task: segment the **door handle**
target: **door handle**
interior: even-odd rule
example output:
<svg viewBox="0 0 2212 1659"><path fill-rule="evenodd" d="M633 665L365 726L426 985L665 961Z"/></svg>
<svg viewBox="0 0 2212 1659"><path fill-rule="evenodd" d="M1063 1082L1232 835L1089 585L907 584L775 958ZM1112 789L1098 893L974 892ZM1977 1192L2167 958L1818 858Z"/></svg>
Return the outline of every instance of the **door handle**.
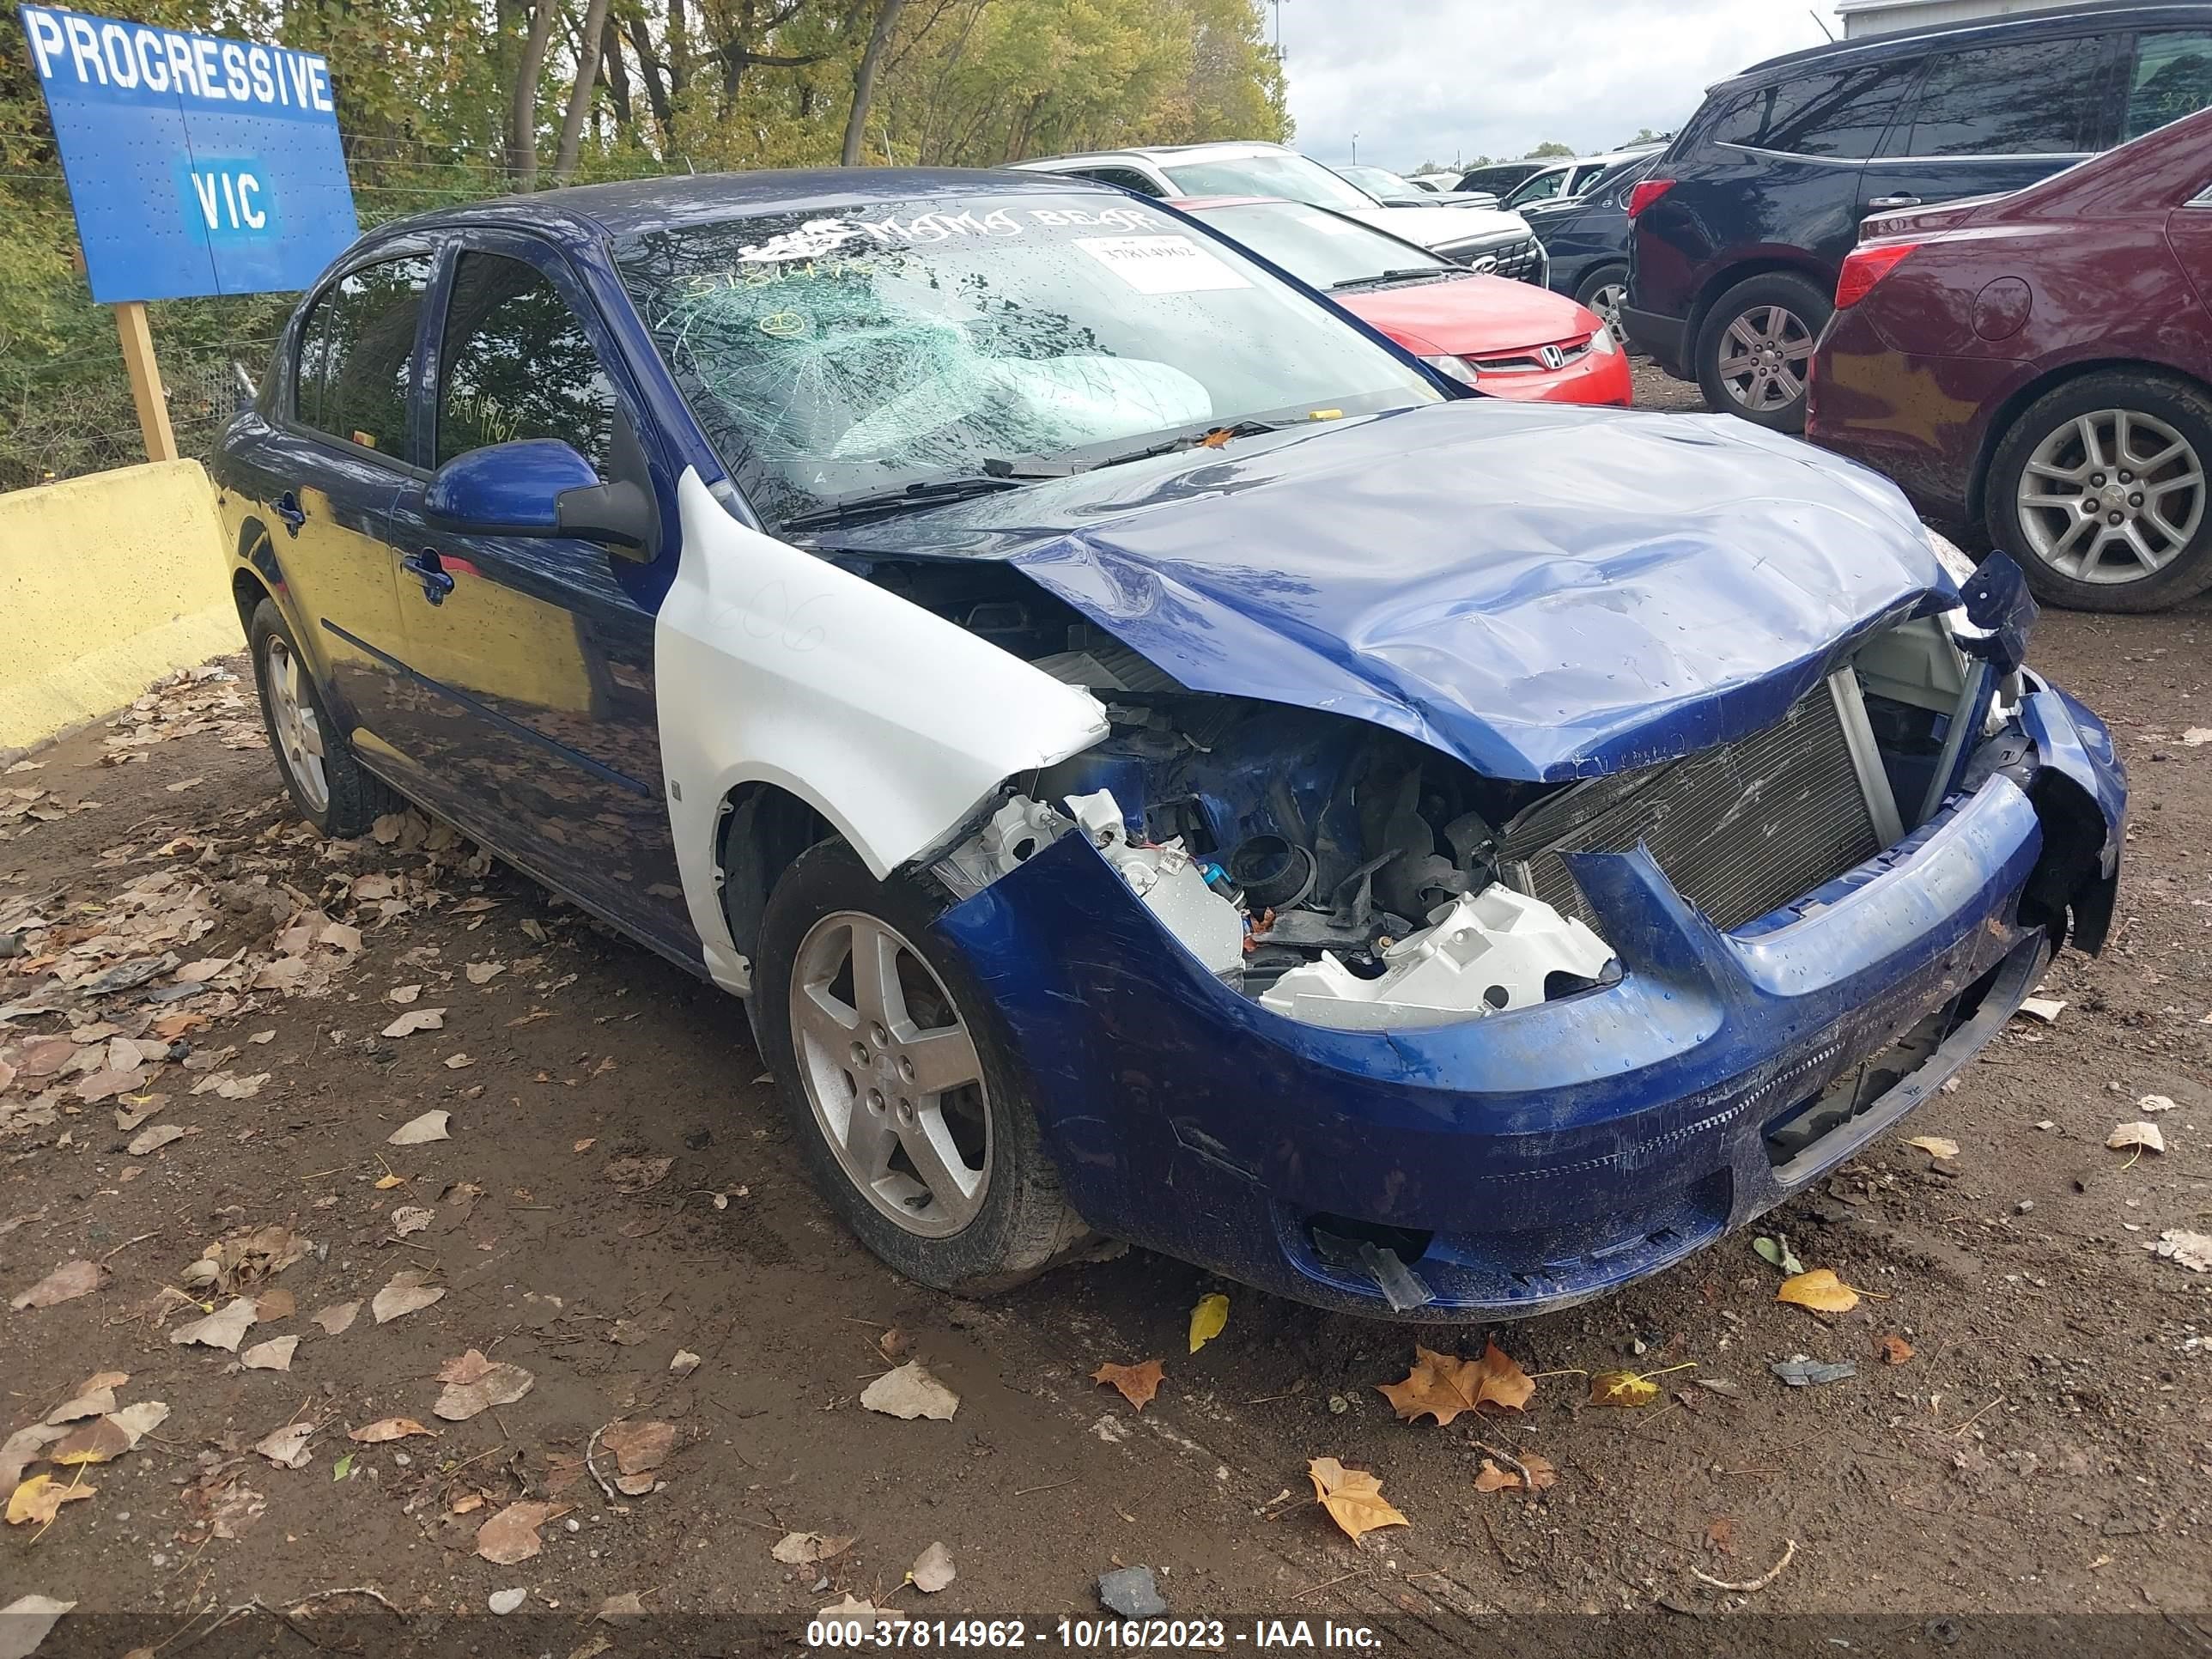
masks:
<svg viewBox="0 0 2212 1659"><path fill-rule="evenodd" d="M402 567L422 582L423 598L433 605L440 605L455 587L455 578L443 568L440 556L434 550L424 548L402 560Z"/></svg>
<svg viewBox="0 0 2212 1659"><path fill-rule="evenodd" d="M272 505L272 510L287 526L289 535L295 538L306 520L306 513L294 492L288 490L279 495Z"/></svg>
<svg viewBox="0 0 2212 1659"><path fill-rule="evenodd" d="M1906 209L1922 205L1920 198L1911 195L1895 195L1869 199L1867 205L1869 211L1878 211Z"/></svg>

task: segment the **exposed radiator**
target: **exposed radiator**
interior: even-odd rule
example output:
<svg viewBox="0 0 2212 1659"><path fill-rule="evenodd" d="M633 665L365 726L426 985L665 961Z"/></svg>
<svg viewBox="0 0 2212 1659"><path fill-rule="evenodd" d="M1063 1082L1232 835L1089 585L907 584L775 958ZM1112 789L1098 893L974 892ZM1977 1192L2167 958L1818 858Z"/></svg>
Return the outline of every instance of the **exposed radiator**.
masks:
<svg viewBox="0 0 2212 1659"><path fill-rule="evenodd" d="M1637 771L1587 780L1535 804L1507 825L1499 840L1499 871L1508 883L1594 925L1596 921L1559 854L1570 851L1627 851L1643 840L1674 888L1726 932L1778 908L1881 851L1880 839L1834 696L1826 684L1800 701L1779 725L1741 741Z"/></svg>

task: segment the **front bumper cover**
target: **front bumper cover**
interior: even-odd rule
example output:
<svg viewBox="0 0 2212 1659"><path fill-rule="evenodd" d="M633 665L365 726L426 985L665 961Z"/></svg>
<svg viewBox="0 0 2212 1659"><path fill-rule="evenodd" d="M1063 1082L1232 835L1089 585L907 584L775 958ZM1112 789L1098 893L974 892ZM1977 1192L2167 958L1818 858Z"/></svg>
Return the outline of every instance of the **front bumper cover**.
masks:
<svg viewBox="0 0 2212 1659"><path fill-rule="evenodd" d="M1283 1019L1212 979L1168 935L1081 837L1065 838L940 919L939 930L993 994L1072 1202L1099 1230L1310 1304L1380 1316L1390 1310L1374 1280L1322 1260L1314 1224L1399 1230L1420 1240L1413 1267L1436 1297L1413 1316L1441 1321L1521 1316L1570 1305L1663 1268L1784 1200L1897 1122L1992 1036L2039 977L2052 931L2021 903L2062 857L2075 908L2109 915L2117 874L2125 782L2095 717L2056 691L2037 688L2023 699L2018 757L1896 846L1766 922L1724 936L1676 895L1647 854L1579 855L1576 874L1626 972L1620 982L1534 1007L1431 1030L1373 1034L1327 1030ZM1785 1162L1770 1158L1765 1130L1836 1078L1986 977L1978 1012L1890 1091ZM2071 820L2045 842L2044 774L2104 815L2101 842Z"/></svg>

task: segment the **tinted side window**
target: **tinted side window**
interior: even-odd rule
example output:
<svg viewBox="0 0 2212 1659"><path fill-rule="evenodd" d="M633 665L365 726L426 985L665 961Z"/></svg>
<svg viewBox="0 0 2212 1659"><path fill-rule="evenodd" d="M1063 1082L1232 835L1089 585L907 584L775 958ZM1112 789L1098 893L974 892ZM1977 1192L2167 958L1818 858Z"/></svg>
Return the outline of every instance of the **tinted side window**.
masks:
<svg viewBox="0 0 2212 1659"><path fill-rule="evenodd" d="M2130 89L2123 140L2130 140L2212 104L2212 33L2195 31L2148 32L2140 37Z"/></svg>
<svg viewBox="0 0 2212 1659"><path fill-rule="evenodd" d="M295 418L307 426L319 426L327 351L327 334L337 294L334 289L317 301L301 331L301 349L295 376Z"/></svg>
<svg viewBox="0 0 2212 1659"><path fill-rule="evenodd" d="M605 475L616 404L613 390L581 321L541 272L522 260L471 251L462 254L456 268L440 351L441 374L435 455L438 465L473 448L520 439L550 437L567 441Z"/></svg>
<svg viewBox="0 0 2212 1659"><path fill-rule="evenodd" d="M1915 106L1905 153L1912 155L2067 154L2092 147L2096 128L2099 41L2094 36L2059 40L2010 43L1933 56Z"/></svg>
<svg viewBox="0 0 2212 1659"><path fill-rule="evenodd" d="M1854 160L1873 155L1918 65L1913 59L1806 76L1743 94L1715 120L1710 141L1808 155Z"/></svg>
<svg viewBox="0 0 2212 1659"><path fill-rule="evenodd" d="M351 272L319 301L309 321L302 355L297 415L301 421L333 435L404 461L406 458L407 402L411 383L412 357L422 303L434 264L428 255L386 261ZM311 382L308 374L319 346L320 374Z"/></svg>
<svg viewBox="0 0 2212 1659"><path fill-rule="evenodd" d="M1139 171L1130 168L1105 167L1083 169L1081 175L1103 182L1129 189L1150 197L1158 198L1162 196L1162 191L1149 177Z"/></svg>

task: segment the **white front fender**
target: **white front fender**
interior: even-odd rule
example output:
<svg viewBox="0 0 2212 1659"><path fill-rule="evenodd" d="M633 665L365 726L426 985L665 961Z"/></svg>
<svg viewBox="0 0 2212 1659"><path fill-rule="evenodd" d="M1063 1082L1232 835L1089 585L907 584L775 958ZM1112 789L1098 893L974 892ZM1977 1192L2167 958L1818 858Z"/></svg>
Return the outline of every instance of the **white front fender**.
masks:
<svg viewBox="0 0 2212 1659"><path fill-rule="evenodd" d="M675 847L685 899L713 977L729 988L746 989L749 968L735 950L723 912L715 869L720 805L743 783L770 782L805 800L833 823L879 878L948 836L1004 779L1065 759L1107 735L1106 712L1097 700L954 624L827 562L737 522L690 468L678 485L683 539L678 572L655 621L654 670L658 720Z"/></svg>

